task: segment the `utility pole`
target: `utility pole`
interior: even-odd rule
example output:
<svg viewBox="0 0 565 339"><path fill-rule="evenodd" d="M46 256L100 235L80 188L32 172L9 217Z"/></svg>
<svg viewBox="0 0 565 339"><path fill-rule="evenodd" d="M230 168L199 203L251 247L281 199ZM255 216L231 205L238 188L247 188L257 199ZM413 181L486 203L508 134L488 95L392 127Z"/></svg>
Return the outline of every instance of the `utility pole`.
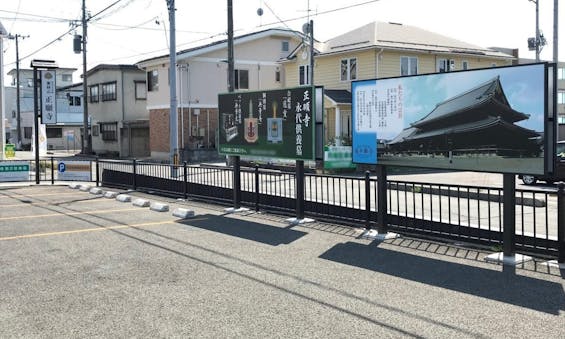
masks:
<svg viewBox="0 0 565 339"><path fill-rule="evenodd" d="M17 122L17 149L19 150L21 146L21 109L20 96L21 98L20 89L20 69L19 64L20 66L19 51L19 38L24 39L30 35L24 36L17 34L13 35L8 35L8 39L15 40L16 48L16 94L17 100L16 104L17 114L16 118Z"/></svg>
<svg viewBox="0 0 565 339"><path fill-rule="evenodd" d="M553 60L556 64L559 62L558 57L558 1L560 0L554 0L554 14L553 41Z"/></svg>
<svg viewBox="0 0 565 339"><path fill-rule="evenodd" d="M175 5L175 0L167 0L167 4L169 13L170 33L170 65L169 69L170 89L170 111L169 115L170 139L170 163L173 165L178 165L179 160L178 153L178 123L177 104L176 81L176 49ZM172 173L176 174L176 168L172 165Z"/></svg>
<svg viewBox="0 0 565 339"><path fill-rule="evenodd" d="M91 154L92 152L91 137L90 139L88 124L89 126L88 99L88 95L87 72L87 51L86 47L87 43L87 27L86 8L85 1L87 0L82 0L82 47L83 69L83 113L83 137L81 140L81 148L83 154Z"/></svg>

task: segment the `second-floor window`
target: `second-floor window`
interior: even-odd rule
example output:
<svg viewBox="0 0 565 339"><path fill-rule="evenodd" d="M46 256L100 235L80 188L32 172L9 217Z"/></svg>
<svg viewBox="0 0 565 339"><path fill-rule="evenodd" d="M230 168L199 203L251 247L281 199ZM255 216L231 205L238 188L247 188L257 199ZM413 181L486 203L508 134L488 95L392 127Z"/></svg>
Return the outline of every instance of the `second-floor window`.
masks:
<svg viewBox="0 0 565 339"><path fill-rule="evenodd" d="M416 57L402 56L400 58L400 75L402 76L413 75L417 75L418 73L418 58Z"/></svg>
<svg viewBox="0 0 565 339"><path fill-rule="evenodd" d="M100 123L99 126L100 126L99 130L102 137L102 140L109 141L116 141L117 139L117 123Z"/></svg>
<svg viewBox="0 0 565 339"><path fill-rule="evenodd" d="M117 100L116 82L111 82L107 83L101 84L101 100L104 101L113 101Z"/></svg>
<svg viewBox="0 0 565 339"><path fill-rule="evenodd" d="M309 73L310 73L309 69L309 65L302 65L300 66L299 67L299 85L308 85L310 84Z"/></svg>
<svg viewBox="0 0 565 339"><path fill-rule="evenodd" d="M249 89L249 72L248 70L236 69L235 72L234 81L235 79L235 83L234 85L235 89Z"/></svg>
<svg viewBox="0 0 565 339"><path fill-rule="evenodd" d="M565 68L558 68L557 71L557 76L558 80L564 80L565 78Z"/></svg>
<svg viewBox="0 0 565 339"><path fill-rule="evenodd" d="M356 70L357 59L355 58L351 58L347 59L342 59L341 62L341 81L344 81L353 80L357 79Z"/></svg>
<svg viewBox="0 0 565 339"><path fill-rule="evenodd" d="M81 97L79 96L74 96L70 95L69 94L68 99L69 106L81 106Z"/></svg>
<svg viewBox="0 0 565 339"><path fill-rule="evenodd" d="M150 92L159 90L158 89L158 83L159 85L158 78L158 70L152 70L147 73L147 90Z"/></svg>
<svg viewBox="0 0 565 339"><path fill-rule="evenodd" d="M70 74L62 74L62 81L67 82L71 82L72 80L72 75Z"/></svg>
<svg viewBox="0 0 565 339"><path fill-rule="evenodd" d="M95 103L99 102L99 85L91 85L93 86L89 86L89 102L91 103Z"/></svg>
<svg viewBox="0 0 565 339"><path fill-rule="evenodd" d="M437 62L436 72L441 73L445 72L449 72L455 70L455 61L451 59L438 59Z"/></svg>
<svg viewBox="0 0 565 339"><path fill-rule="evenodd" d="M146 84L144 81L134 81L135 89L135 99L138 100L146 100L147 97Z"/></svg>
<svg viewBox="0 0 565 339"><path fill-rule="evenodd" d="M557 94L557 103L560 104L565 104L565 91L558 91Z"/></svg>
<svg viewBox="0 0 565 339"><path fill-rule="evenodd" d="M288 52L289 50L289 41L282 41L281 44L281 51L284 52Z"/></svg>
<svg viewBox="0 0 565 339"><path fill-rule="evenodd" d="M469 68L469 62L465 60L463 61L462 62L462 70L468 70Z"/></svg>

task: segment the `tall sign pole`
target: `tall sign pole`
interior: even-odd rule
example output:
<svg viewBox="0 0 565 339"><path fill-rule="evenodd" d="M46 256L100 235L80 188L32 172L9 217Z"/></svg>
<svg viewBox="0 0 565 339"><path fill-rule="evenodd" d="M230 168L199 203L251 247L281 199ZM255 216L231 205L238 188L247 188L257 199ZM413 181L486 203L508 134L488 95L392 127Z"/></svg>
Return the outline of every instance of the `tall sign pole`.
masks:
<svg viewBox="0 0 565 339"><path fill-rule="evenodd" d="M173 174L176 173L176 169L173 165L178 165L179 161L178 152L178 127L177 108L176 73L176 36L175 29L176 31L175 22L175 0L167 0L167 4L169 13L170 32L170 63L169 68L170 90L170 111L169 115L170 139L170 163L172 164Z"/></svg>
<svg viewBox="0 0 565 339"><path fill-rule="evenodd" d="M228 49L228 92L234 92L234 78L235 72L234 68L233 31L233 7L232 0L227 0L227 12L228 16L227 21L228 26L227 29L228 41L227 45ZM240 156L230 156L233 164L233 196L234 210L238 210L240 207L241 198L240 179Z"/></svg>

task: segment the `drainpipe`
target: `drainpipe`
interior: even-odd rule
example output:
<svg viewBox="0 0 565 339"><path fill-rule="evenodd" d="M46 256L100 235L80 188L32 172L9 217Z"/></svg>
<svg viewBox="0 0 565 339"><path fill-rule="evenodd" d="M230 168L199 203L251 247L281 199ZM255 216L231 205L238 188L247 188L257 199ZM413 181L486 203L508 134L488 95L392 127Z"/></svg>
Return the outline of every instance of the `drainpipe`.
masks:
<svg viewBox="0 0 565 339"><path fill-rule="evenodd" d="M380 58L382 53L384 52L384 48L381 48L376 54L376 63L375 72L375 78L378 78L379 59Z"/></svg>
<svg viewBox="0 0 565 339"><path fill-rule="evenodd" d="M125 109L125 103L124 82L124 72L123 70L120 72L121 76L121 93L122 125L122 130L124 127L124 121L126 120ZM128 129L128 138L127 142L128 148L127 152L128 156L131 155L131 130ZM118 142L119 148L119 153L121 153L122 149L122 132L120 129L119 134L119 138Z"/></svg>

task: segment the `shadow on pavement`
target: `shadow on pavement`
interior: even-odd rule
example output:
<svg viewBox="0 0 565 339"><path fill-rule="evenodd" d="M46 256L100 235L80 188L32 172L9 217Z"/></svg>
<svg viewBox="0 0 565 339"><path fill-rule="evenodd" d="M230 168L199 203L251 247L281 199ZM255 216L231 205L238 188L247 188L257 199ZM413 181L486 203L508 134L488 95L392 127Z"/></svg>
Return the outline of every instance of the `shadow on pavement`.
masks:
<svg viewBox="0 0 565 339"><path fill-rule="evenodd" d="M248 220L241 220L224 216L219 216L206 214L204 215L199 215L197 219L189 219L178 221L178 223L214 232L262 243L267 245L276 246L284 244L289 244L297 240L307 234L307 233L287 228L277 227L262 223L253 222Z"/></svg>
<svg viewBox="0 0 565 339"><path fill-rule="evenodd" d="M385 274L421 283L523 307L542 312L558 315L560 311L565 310L565 294L561 284L539 279L517 275L513 267L504 266L502 272L488 269L432 259L424 257L394 251L377 247L373 244L367 245L354 242L348 242L336 245L321 255L320 258Z"/></svg>

